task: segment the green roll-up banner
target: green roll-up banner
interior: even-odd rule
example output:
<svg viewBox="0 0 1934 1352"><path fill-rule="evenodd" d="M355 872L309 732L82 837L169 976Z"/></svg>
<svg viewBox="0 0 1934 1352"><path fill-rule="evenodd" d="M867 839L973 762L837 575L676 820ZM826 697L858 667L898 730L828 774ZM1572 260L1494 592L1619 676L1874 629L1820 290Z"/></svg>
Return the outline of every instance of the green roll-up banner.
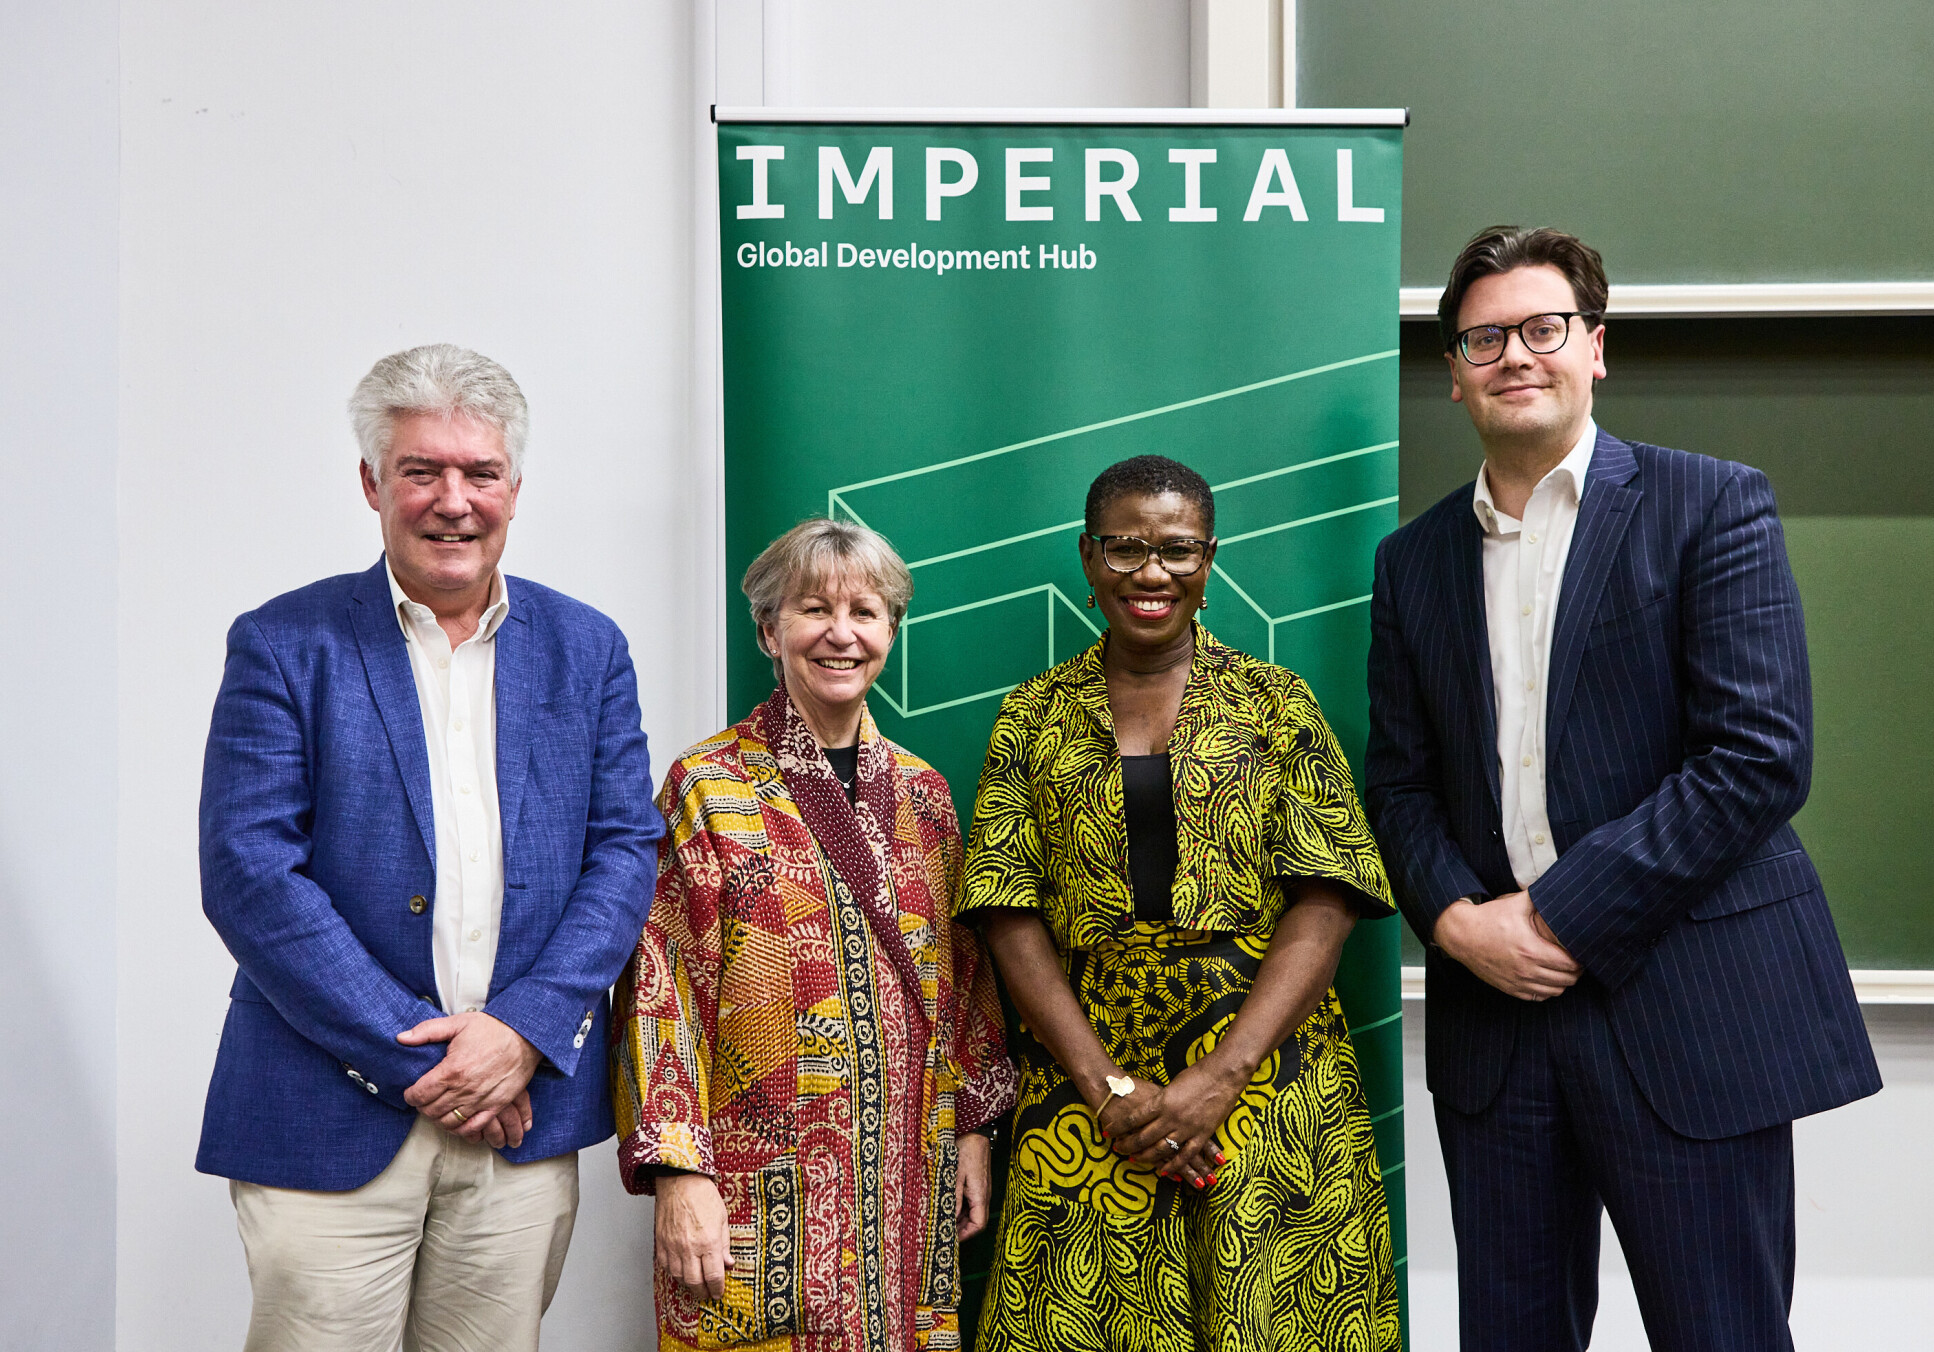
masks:
<svg viewBox="0 0 1934 1352"><path fill-rule="evenodd" d="M1220 546L1203 619L1220 639L1307 678L1358 771L1367 728L1365 666L1374 545L1397 523L1398 302L1402 114L1115 115L820 117L721 112L718 117L726 571L734 582L769 540L813 514L861 521L888 536L914 572L914 601L870 704L883 732L944 772L965 823L1000 696L1098 637L1076 553L1086 486L1100 469L1127 456L1160 452L1193 466L1215 486ZM1360 924L1336 979L1368 1087L1400 1265L1405 1251L1398 921ZM736 719L769 694L773 676L736 594L728 599L728 702ZM984 1243L966 1264L985 1273Z"/></svg>

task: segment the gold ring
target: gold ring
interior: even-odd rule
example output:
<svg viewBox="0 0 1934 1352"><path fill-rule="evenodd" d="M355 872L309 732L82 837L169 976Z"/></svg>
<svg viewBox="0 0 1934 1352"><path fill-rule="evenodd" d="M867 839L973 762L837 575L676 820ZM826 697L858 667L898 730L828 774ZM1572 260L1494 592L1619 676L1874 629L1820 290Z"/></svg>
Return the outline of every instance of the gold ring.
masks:
<svg viewBox="0 0 1934 1352"><path fill-rule="evenodd" d="M466 1116L461 1108L453 1108L451 1111L452 1115L456 1117L459 1122L464 1121Z"/></svg>

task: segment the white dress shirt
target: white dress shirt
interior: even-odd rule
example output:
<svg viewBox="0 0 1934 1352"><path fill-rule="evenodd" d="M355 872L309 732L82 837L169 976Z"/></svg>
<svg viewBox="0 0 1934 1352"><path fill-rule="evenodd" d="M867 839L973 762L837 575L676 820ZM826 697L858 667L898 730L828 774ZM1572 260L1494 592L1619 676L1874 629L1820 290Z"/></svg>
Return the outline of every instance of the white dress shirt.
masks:
<svg viewBox="0 0 1934 1352"><path fill-rule="evenodd" d="M504 866L495 759L496 727L494 699L495 637L510 608L507 587L501 572L492 581L492 599L473 635L454 649L430 609L406 597L386 564L390 590L407 648L421 712L429 763L436 858L432 945L437 990L445 1013L480 1011L488 999L499 937L504 884Z"/></svg>
<svg viewBox="0 0 1934 1352"><path fill-rule="evenodd" d="M1521 522L1496 510L1485 468L1478 472L1473 507L1484 532L1482 557L1486 614L1495 697L1503 838L1518 886L1526 889L1557 860L1546 806L1546 755L1547 679L1560 590L1598 428L1589 419L1582 435L1564 459L1533 490Z"/></svg>

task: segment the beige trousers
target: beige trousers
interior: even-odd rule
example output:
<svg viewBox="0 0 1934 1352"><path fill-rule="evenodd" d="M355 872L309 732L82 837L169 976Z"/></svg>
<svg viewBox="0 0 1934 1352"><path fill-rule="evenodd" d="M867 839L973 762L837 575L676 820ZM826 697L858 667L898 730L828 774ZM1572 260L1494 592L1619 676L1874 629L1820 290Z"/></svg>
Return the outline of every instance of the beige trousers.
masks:
<svg viewBox="0 0 1934 1352"><path fill-rule="evenodd" d="M418 1116L401 1150L381 1174L363 1187L344 1192L290 1190L234 1181L230 1185L254 1295L245 1352L395 1352L399 1344L408 1352L534 1352L539 1342L539 1323L555 1292L572 1233L579 1195L576 1153L521 1165L508 1163L488 1146L463 1140Z"/></svg>

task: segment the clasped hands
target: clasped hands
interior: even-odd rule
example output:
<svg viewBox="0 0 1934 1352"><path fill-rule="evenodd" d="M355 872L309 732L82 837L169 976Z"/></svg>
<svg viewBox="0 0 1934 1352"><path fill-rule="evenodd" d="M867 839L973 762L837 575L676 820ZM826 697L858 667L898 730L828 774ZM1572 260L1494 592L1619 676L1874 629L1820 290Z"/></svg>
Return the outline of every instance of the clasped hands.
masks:
<svg viewBox="0 0 1934 1352"><path fill-rule="evenodd" d="M543 1056L512 1028L487 1013L469 1012L428 1019L396 1035L398 1042L412 1047L440 1041L449 1045L442 1061L405 1090L404 1099L425 1117L461 1137L497 1148L517 1148L534 1123L527 1086Z"/></svg>
<svg viewBox="0 0 1934 1352"><path fill-rule="evenodd" d="M1526 891L1516 891L1480 905L1460 898L1440 914L1433 930L1433 943L1488 984L1520 1000L1539 1002L1555 997L1576 983L1584 971L1540 916Z"/></svg>
<svg viewBox="0 0 1934 1352"><path fill-rule="evenodd" d="M1109 1095L1096 1109L1098 1124L1111 1149L1170 1178L1200 1190L1212 1186L1225 1159L1215 1139L1251 1076L1224 1062L1213 1051L1186 1068L1166 1087L1135 1076L1133 1092L1126 1096Z"/></svg>

